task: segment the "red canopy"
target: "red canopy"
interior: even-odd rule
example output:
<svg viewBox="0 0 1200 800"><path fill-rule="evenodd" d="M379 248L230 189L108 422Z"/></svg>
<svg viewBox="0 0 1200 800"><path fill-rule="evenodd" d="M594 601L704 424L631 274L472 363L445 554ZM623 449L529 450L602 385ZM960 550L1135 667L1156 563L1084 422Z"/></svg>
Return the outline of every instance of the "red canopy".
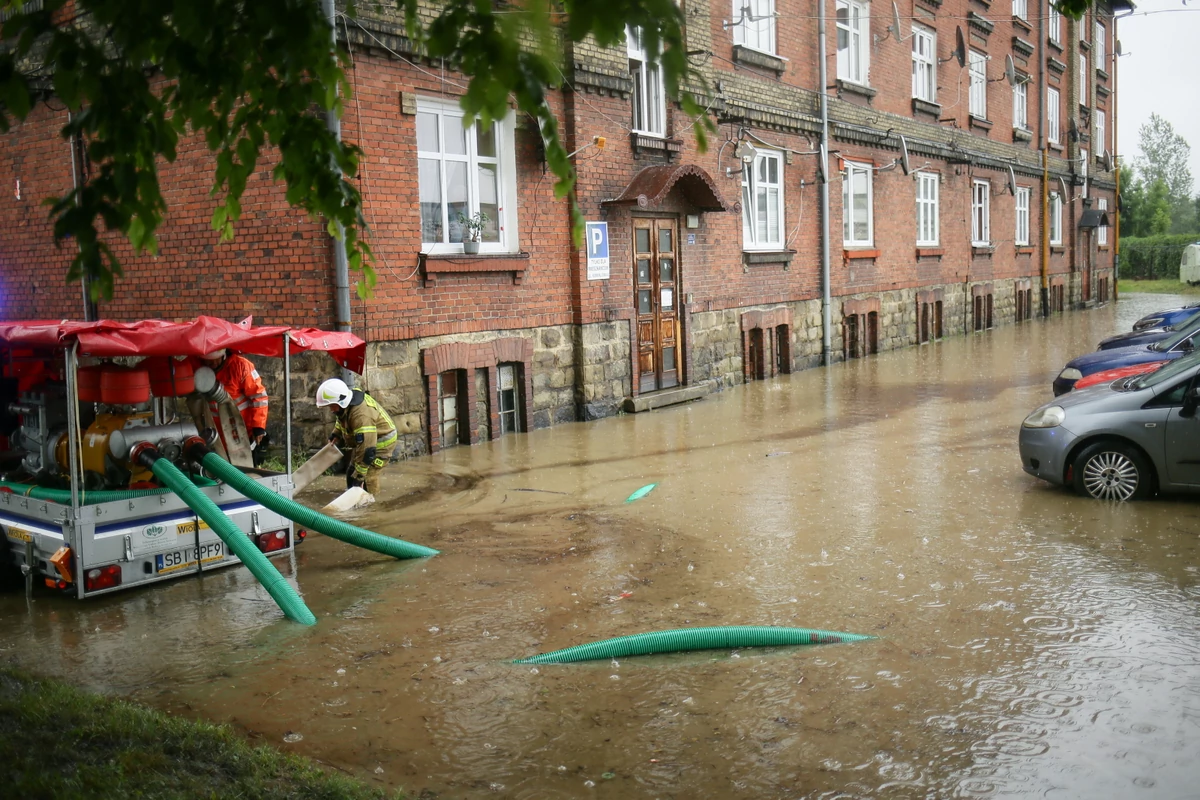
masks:
<svg viewBox="0 0 1200 800"><path fill-rule="evenodd" d="M352 333L283 326L244 327L218 318L201 316L190 322L170 322L162 320L145 320L128 323L102 320L94 322L39 320L0 323L0 345L49 349L64 349L78 341L80 355L103 357L128 356L202 356L221 348L231 348L242 353L274 357L284 356L283 335L289 334L290 354L308 351L326 351L337 363L357 373L363 373L366 343Z"/></svg>

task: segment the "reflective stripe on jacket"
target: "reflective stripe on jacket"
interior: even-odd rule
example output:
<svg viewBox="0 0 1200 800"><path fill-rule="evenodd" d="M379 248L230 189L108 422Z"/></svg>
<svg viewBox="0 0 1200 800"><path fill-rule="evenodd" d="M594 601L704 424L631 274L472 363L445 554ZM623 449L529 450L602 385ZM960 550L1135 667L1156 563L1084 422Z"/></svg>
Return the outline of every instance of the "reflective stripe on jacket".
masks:
<svg viewBox="0 0 1200 800"><path fill-rule="evenodd" d="M388 413L369 395L362 393L362 401L351 405L337 415L335 426L335 434L341 437L344 444L353 447L351 459L357 473L365 474L371 465L384 466L375 463L379 458L366 459L367 450L374 449L378 453L395 444L398 439L398 432ZM356 399L360 392L355 390Z"/></svg>

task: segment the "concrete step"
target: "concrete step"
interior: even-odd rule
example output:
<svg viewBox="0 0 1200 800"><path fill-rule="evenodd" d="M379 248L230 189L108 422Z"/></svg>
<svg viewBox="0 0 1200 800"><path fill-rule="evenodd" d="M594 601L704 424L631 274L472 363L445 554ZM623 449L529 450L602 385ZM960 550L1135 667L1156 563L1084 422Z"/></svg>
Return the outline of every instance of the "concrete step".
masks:
<svg viewBox="0 0 1200 800"><path fill-rule="evenodd" d="M701 399L712 391L712 385L707 383L697 385L677 387L626 398L623 405L623 410L628 413L636 413L650 411L655 409Z"/></svg>

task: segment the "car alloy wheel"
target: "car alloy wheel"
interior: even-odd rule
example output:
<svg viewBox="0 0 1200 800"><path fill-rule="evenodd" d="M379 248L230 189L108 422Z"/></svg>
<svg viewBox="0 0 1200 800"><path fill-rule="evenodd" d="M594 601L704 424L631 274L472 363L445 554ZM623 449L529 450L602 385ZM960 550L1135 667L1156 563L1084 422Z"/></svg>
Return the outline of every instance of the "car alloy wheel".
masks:
<svg viewBox="0 0 1200 800"><path fill-rule="evenodd" d="M1150 471L1143 456L1133 447L1117 442L1100 442L1085 448L1076 460L1073 469L1073 481L1078 492L1097 499L1120 501L1143 499L1150 493Z"/></svg>

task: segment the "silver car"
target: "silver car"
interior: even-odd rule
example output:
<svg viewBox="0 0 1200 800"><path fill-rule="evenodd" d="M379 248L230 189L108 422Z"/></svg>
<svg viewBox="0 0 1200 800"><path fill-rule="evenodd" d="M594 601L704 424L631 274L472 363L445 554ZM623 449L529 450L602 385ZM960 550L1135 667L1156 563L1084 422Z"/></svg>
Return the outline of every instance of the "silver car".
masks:
<svg viewBox="0 0 1200 800"><path fill-rule="evenodd" d="M1098 499L1137 500L1158 492L1200 491L1200 349L1165 365L1154 372L1120 379L1061 396L1034 411L1024 420L1019 437L1020 458L1025 472L1055 484L1071 486L1078 492Z"/></svg>

